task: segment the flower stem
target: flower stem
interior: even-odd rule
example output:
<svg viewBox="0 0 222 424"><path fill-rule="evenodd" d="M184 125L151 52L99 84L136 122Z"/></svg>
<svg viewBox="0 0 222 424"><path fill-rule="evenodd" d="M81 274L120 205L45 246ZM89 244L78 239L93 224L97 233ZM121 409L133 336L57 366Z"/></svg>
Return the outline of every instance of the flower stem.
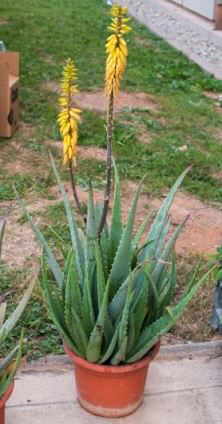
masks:
<svg viewBox="0 0 222 424"><path fill-rule="evenodd" d="M79 211L82 216L82 211L81 204L79 200L78 194L76 188L75 178L74 173L73 164L72 160L69 160L69 166L70 178L71 184L74 200Z"/></svg>
<svg viewBox="0 0 222 424"><path fill-rule="evenodd" d="M98 237L99 239L104 228L106 222L108 211L111 196L112 184L112 149L113 127L113 118L114 102L114 98L113 91L112 91L109 97L109 101L107 115L107 150L106 173L106 185L104 195L104 204L103 208L102 215L98 231Z"/></svg>

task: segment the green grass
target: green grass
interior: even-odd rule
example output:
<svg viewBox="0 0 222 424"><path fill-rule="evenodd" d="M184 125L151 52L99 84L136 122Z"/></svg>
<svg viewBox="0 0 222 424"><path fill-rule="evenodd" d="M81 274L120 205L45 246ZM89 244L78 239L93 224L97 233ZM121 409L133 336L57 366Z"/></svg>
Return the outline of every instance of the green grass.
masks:
<svg viewBox="0 0 222 424"><path fill-rule="evenodd" d="M193 166L183 188L206 200L222 201L222 194L218 180L214 178L215 172L221 171L222 142L218 142L215 130L222 125L222 114L216 112L212 101L203 95L204 90L222 91L222 83L203 71L164 41L148 31L145 27L133 21L133 31L128 35L129 49L129 58L127 71L123 83L123 88L130 92L141 91L155 95L159 110L154 117L150 111L132 111L123 113L122 120L131 119L131 126L116 124L114 150L118 155L119 167L124 177L137 180L147 173L147 191L157 194L171 184L187 165ZM59 81L63 64L68 57L73 57L79 70L79 84L81 90L95 90L103 87L104 73L104 45L107 35L108 9L103 1L93 0L84 0L80 3L76 0L54 0L47 4L39 0L32 1L22 0L16 5L10 0L6 0L0 7L1 16L8 21L7 25L0 26L0 39L4 40L9 49L21 51L21 86L22 120L35 126L36 134L33 140L23 141L27 147L44 155L44 140L59 138L56 122L56 94L44 89L44 83L51 81ZM105 117L95 112L84 111L79 143L85 145L105 146ZM152 138L150 144L142 145L138 138L138 122L139 118ZM180 151L180 147L186 145L187 152ZM97 175L98 167L93 167L93 175ZM164 118L165 124L159 124L159 118Z"/></svg>
<svg viewBox="0 0 222 424"><path fill-rule="evenodd" d="M53 352L56 354L62 352L61 340L54 325L48 315L47 309L44 300L43 300L39 286L37 285L34 290L32 298L18 324L4 343L0 350L2 356L15 345L18 341L22 328L25 328L24 338L25 336L24 354L27 354L29 359L36 359L43 355ZM1 293L2 295L6 294L6 300L8 305L7 316L13 311L21 296L24 291L24 283L28 278L28 270L11 269L1 265L0 272L0 281Z"/></svg>
<svg viewBox="0 0 222 424"><path fill-rule="evenodd" d="M222 142L218 134L222 125L222 109L215 107L215 102L204 95L204 91L222 92L222 83L203 71L164 41L148 31L148 29L132 20L133 31L128 35L129 55L127 71L121 88L129 92L144 92L154 97L157 107L154 111L148 106L142 109L124 110L117 116L114 134L114 151L122 178L138 181L146 173L145 191L154 195L158 195L169 187L186 166L192 165L192 169L187 177L183 186L185 190L205 200L222 202L222 190L220 181L215 177L215 173L221 172ZM0 5L0 16L9 23L0 26L0 39L4 40L8 49L21 52L21 120L32 127L32 134L22 130L16 133L12 140L0 140L0 202L15 200L13 184L17 189L21 197L30 198L52 197L48 190L55 182L51 172L47 154L48 140L54 140L56 147L52 149L58 165L61 161L61 154L56 145L60 139L56 123L57 107L57 94L46 89L47 82L59 82L64 61L70 56L74 59L78 70L80 90L94 91L103 88L105 55L104 44L107 36L108 10L103 0L51 0L47 2L40 0L20 0L16 3L11 0L4 0ZM46 308L38 290L24 316L16 335L23 324L26 328L33 356L61 350L59 339L52 323L48 318ZM105 147L105 114L85 110L82 114L79 139L79 145ZM47 238L53 243L52 227L68 244L69 238L61 204L56 204L39 213L43 221L42 228ZM85 190L88 179L93 180L95 188L101 189L104 184L104 164L93 158L89 160L78 160L78 168L77 181ZM13 282L16 290L27 271L6 269L0 275L0 283L1 291L6 292ZM9 172L5 167L9 162L13 165L20 157L20 149L26 151L26 163L33 164L33 172ZM35 165L37 160L32 161L32 154L38 154L41 165L37 174ZM8 296L10 309L15 302L18 294ZM140 139L141 132L150 139L148 143L142 143ZM60 167L63 180L68 180L68 172ZM8 342L13 343L14 335ZM20 225L25 221L23 216Z"/></svg>

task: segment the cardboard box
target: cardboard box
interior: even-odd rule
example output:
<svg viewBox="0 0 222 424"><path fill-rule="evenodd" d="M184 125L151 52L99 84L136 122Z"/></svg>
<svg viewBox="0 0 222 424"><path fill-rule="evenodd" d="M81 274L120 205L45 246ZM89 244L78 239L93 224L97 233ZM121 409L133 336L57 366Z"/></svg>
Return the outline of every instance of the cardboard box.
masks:
<svg viewBox="0 0 222 424"><path fill-rule="evenodd" d="M17 128L19 120L19 53L6 51L7 52L0 52L0 137L11 137Z"/></svg>

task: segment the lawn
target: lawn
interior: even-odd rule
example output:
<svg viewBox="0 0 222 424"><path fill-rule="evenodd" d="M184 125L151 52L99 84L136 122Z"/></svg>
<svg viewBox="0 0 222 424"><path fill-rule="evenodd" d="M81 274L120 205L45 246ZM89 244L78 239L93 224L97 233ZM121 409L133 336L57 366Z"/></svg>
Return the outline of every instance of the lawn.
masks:
<svg viewBox="0 0 222 424"><path fill-rule="evenodd" d="M221 158L222 154L222 109L219 104L215 105L212 93L222 92L222 82L216 80L162 40L151 33L144 26L132 21L133 31L127 36L130 50L128 65L122 88L130 93L147 93L156 107L126 108L119 113L115 128L114 151L122 178L137 183L145 173L144 191L157 197L165 192L175 179L189 164L193 166L184 184L184 190L208 202L222 203L222 188L219 176L222 170ZM94 92L103 89L105 52L104 45L107 34L106 28L109 20L108 9L103 0L51 0L47 2L40 0L20 0L16 3L11 0L3 0L0 6L0 37L10 50L20 51L21 57L21 128L11 140L0 140L0 215L5 214L10 204L14 207L13 183L28 202L56 200L52 189L55 184L48 162L47 151L49 143L60 167L59 135L56 123L57 105L57 93L49 88L51 83L58 84L65 59L73 57L78 68L80 91ZM41 292L37 288L32 303L32 309L28 308L22 324L26 325L34 356L61 351L60 341L52 323L48 318ZM104 147L105 139L104 134L105 114L84 109L82 116L79 143L83 146ZM2 292L7 292L10 305L14 302L15 295L12 282L17 293L23 285L28 273L27 267L9 268L5 265L0 280ZM196 320L201 322L199 329L194 328L184 331L185 337L197 340L207 338L212 334L206 326L206 309L209 316L211 290L209 285L208 291L195 304ZM78 160L78 183L85 188L88 178L93 178L98 189L104 184L104 164L95 158ZM34 213L43 219L42 225L48 238L52 237L49 225L53 225L57 232L68 240L61 205L57 203ZM187 258L185 268L189 270L193 258ZM62 178L67 181L68 173L61 167ZM19 225L25 224L22 214L18 221ZM180 269L185 270L183 258ZM184 336L180 328L177 334Z"/></svg>

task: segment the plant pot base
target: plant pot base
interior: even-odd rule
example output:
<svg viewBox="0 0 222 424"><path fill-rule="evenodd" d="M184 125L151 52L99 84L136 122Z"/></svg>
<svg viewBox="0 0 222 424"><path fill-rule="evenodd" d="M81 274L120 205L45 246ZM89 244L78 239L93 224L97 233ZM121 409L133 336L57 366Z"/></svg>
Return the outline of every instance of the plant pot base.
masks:
<svg viewBox="0 0 222 424"><path fill-rule="evenodd" d="M107 408L100 406L96 406L90 403L83 399L78 398L78 401L81 407L88 412L94 415L109 418L118 418L125 417L131 414L137 410L143 402L143 397L141 397L141 399L135 403L131 404L124 408Z"/></svg>
<svg viewBox="0 0 222 424"><path fill-rule="evenodd" d="M94 415L112 418L118 418L127 416L131 414L142 404L144 396L144 390L146 378L149 368L150 363L158 353L160 346L160 341L151 350L146 357L135 363L117 366L93 364L78 356L65 345L64 346L66 352L70 357L74 364L75 370L75 376L78 400L82 408Z"/></svg>
<svg viewBox="0 0 222 424"><path fill-rule="evenodd" d="M7 401L11 395L14 388L14 383L12 383L8 388L6 392L0 400L0 424L5 424L5 405Z"/></svg>
<svg viewBox="0 0 222 424"><path fill-rule="evenodd" d="M1 407L0 410L0 424L4 424L5 422L5 405Z"/></svg>

